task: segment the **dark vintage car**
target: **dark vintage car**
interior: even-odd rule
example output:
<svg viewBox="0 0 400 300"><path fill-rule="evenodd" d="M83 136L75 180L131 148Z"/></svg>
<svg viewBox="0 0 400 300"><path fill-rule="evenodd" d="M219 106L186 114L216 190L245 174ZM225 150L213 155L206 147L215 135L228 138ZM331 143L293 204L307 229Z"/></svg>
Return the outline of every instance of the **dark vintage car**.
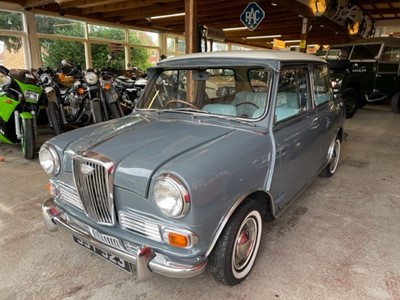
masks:
<svg viewBox="0 0 400 300"><path fill-rule="evenodd" d="M346 105L346 117L351 118L358 108L362 108L367 102L372 102L390 99L393 111L399 113L400 111L400 39L396 38L381 37L379 38L362 39L345 44L331 46L326 57L332 72L331 77L338 82L337 87L343 98Z"/></svg>
<svg viewBox="0 0 400 300"><path fill-rule="evenodd" d="M255 262L262 234L263 221L279 217L292 200L318 175L329 177L335 173L338 165L345 116L342 100L333 96L326 62L320 58L302 53L271 51L237 52L195 54L163 60L148 72L148 83L135 110L128 116L68 132L45 143L40 150L40 163L50 177L48 187L53 197L43 204L43 216L48 230L67 229L75 242L129 272L136 271L139 279L145 279L153 272L173 277L184 278L197 275L207 268L213 277L226 285L234 285L242 281L250 272ZM212 84L207 82L217 72L231 75L234 80L234 93L205 93Z"/></svg>

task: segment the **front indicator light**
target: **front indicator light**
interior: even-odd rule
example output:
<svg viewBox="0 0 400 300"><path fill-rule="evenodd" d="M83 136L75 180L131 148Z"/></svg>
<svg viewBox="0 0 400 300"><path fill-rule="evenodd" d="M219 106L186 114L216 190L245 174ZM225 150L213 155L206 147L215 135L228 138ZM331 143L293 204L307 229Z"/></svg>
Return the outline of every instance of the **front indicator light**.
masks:
<svg viewBox="0 0 400 300"><path fill-rule="evenodd" d="M162 236L165 243L169 244L171 246L179 248L185 248L187 249L192 247L196 245L199 241L199 237L194 233L190 231L182 229L178 230L170 228L165 228L164 227Z"/></svg>
<svg viewBox="0 0 400 300"><path fill-rule="evenodd" d="M103 88L106 90L110 90L111 88L111 84L107 82L105 84L104 82Z"/></svg>
<svg viewBox="0 0 400 300"><path fill-rule="evenodd" d="M46 189L49 194L54 197L57 196L57 189L52 183L48 182L47 182L45 186Z"/></svg>
<svg viewBox="0 0 400 300"><path fill-rule="evenodd" d="M185 248L189 245L189 241L187 236L177 233L171 232L168 235L168 244L172 246L181 248Z"/></svg>

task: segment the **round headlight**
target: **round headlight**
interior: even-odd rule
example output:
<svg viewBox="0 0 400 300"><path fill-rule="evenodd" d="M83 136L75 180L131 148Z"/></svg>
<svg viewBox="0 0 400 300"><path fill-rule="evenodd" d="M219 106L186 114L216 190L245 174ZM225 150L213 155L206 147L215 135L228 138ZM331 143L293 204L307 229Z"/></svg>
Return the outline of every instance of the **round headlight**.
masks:
<svg viewBox="0 0 400 300"><path fill-rule="evenodd" d="M96 84L98 80L98 77L95 72L93 72L89 71L91 72L86 72L84 76L84 79L87 84L92 85Z"/></svg>
<svg viewBox="0 0 400 300"><path fill-rule="evenodd" d="M55 149L49 144L45 143L40 149L39 154L39 158L40 164L44 171L48 174L55 175L59 173L60 169L60 159Z"/></svg>
<svg viewBox="0 0 400 300"><path fill-rule="evenodd" d="M52 83L52 79L53 80L51 75L47 73L42 73L40 76L40 81L45 85L49 85Z"/></svg>
<svg viewBox="0 0 400 300"><path fill-rule="evenodd" d="M157 179L154 186L154 199L157 206L160 211L165 215L169 217L175 218L179 218L184 216L188 212L190 205L190 198L189 194L187 190L181 182L176 178L172 176L164 175Z"/></svg>

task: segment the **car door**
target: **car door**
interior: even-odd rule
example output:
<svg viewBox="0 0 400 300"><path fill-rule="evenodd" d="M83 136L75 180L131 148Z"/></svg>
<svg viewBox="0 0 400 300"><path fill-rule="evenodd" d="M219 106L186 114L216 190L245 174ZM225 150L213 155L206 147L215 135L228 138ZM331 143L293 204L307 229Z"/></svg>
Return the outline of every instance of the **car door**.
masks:
<svg viewBox="0 0 400 300"><path fill-rule="evenodd" d="M334 99L332 87L329 78L329 70L327 64L315 64L312 70L312 77L314 105L319 119L321 134L320 143L319 166L322 167L327 161L329 148L333 140L337 133L334 124L337 124L337 120L340 116L340 104Z"/></svg>
<svg viewBox="0 0 400 300"><path fill-rule="evenodd" d="M280 74L278 92L276 100L273 133L276 146L276 167L274 173L273 185L271 191L276 205L277 212L281 209L314 177L319 167L320 143L321 133L319 119L312 105L309 71L307 65L301 66L290 66L282 67Z"/></svg>
<svg viewBox="0 0 400 300"><path fill-rule="evenodd" d="M378 68L375 83L374 89L379 93L391 95L399 91L400 91L399 85L400 81L400 77L399 74L400 70L399 66L400 60L400 46L385 46L378 62Z"/></svg>

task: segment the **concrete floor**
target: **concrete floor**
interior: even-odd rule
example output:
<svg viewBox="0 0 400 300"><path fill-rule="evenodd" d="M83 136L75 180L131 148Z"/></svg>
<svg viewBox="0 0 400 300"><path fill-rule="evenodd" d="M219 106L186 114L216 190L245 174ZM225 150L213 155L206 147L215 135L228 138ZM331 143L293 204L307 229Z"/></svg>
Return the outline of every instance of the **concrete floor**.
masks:
<svg viewBox="0 0 400 300"><path fill-rule="evenodd" d="M206 272L196 278L180 280L155 275L149 282L138 282L135 275L129 275L73 243L70 235L63 231L53 233L47 232L42 221L41 204L47 197L44 187L46 176L39 166L38 160L28 161L22 159L19 147L0 144L0 154L4 156L4 162L0 162L0 299L197 299L387 299L400 300L400 130L400 115L392 113L388 104L369 104L352 118L346 121L348 140L342 147L341 163L335 176L329 179L319 178L297 199L281 218L264 225L263 239L256 264L250 276L239 286L229 287L217 284ZM45 129L42 133L42 140L52 136Z"/></svg>

